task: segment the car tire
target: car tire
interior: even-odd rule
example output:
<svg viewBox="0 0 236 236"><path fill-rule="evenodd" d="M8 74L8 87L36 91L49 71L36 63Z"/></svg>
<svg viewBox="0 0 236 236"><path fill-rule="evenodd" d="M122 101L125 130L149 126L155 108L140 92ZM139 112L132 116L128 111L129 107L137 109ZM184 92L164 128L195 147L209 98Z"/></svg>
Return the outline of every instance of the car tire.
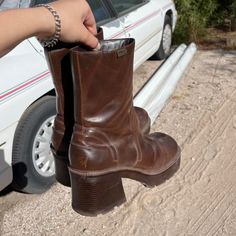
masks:
<svg viewBox="0 0 236 236"><path fill-rule="evenodd" d="M158 51L150 58L156 60L161 60L165 59L169 56L171 51L172 35L172 27L171 20L170 16L166 15L165 17L163 29L162 37L160 45Z"/></svg>
<svg viewBox="0 0 236 236"><path fill-rule="evenodd" d="M16 190L27 193L42 193L49 189L51 185L55 182L55 169L54 162L50 148L50 141L53 123L56 112L56 99L52 96L45 96L40 99L30 106L24 113L19 122L14 136L12 157L13 177L12 185Z"/></svg>

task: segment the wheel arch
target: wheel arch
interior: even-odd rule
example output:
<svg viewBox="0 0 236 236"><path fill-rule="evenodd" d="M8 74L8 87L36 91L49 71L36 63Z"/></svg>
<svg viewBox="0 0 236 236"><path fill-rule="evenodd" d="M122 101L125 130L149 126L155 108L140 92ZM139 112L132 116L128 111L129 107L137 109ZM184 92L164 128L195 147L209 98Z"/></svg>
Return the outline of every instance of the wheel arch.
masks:
<svg viewBox="0 0 236 236"><path fill-rule="evenodd" d="M46 96L56 96L56 94L55 89L53 89L49 91L38 98L30 104L27 108L27 109L35 103L41 99Z"/></svg>
<svg viewBox="0 0 236 236"><path fill-rule="evenodd" d="M171 20L171 25L173 28L173 12L170 8L166 13L165 16L169 16Z"/></svg>

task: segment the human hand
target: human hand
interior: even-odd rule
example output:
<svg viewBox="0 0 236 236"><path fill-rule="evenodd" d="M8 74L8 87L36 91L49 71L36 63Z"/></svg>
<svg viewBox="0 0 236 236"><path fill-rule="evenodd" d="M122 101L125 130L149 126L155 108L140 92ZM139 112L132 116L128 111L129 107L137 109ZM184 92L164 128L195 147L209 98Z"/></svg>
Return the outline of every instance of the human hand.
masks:
<svg viewBox="0 0 236 236"><path fill-rule="evenodd" d="M96 48L98 45L98 39L94 36L97 32L96 27L96 23L91 9L88 4L86 0L60 0L49 4L55 9L60 17L61 21L61 35L60 40L66 42L80 42L85 44L92 48ZM55 25L54 18L50 12L46 9L43 10L49 12L45 12L50 20L47 20L48 27L45 32L40 35L40 38L48 37L52 36L55 32Z"/></svg>
<svg viewBox="0 0 236 236"><path fill-rule="evenodd" d="M41 39L47 39L51 37L55 34L55 22L54 17L50 11L44 7L35 7L37 8L19 9L14 9L0 12L0 57L6 54L21 42L30 37L36 36ZM96 35L96 23L92 12L86 0L59 0L50 4L59 14L61 21L61 33L60 40L62 41L71 43L78 42L85 44L93 49L99 48L98 39L93 35Z"/></svg>

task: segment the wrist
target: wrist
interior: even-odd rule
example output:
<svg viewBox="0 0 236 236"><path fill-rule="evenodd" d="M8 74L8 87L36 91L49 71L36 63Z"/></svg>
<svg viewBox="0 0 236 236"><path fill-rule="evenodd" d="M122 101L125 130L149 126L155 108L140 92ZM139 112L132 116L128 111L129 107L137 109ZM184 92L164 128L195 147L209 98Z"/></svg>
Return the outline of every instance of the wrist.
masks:
<svg viewBox="0 0 236 236"><path fill-rule="evenodd" d="M36 17L38 20L38 25L36 33L35 31L35 36L36 36L40 39L45 39L49 38L53 36L55 32L55 21L53 15L44 7L36 7L38 8L34 8L34 10L36 15L35 19Z"/></svg>

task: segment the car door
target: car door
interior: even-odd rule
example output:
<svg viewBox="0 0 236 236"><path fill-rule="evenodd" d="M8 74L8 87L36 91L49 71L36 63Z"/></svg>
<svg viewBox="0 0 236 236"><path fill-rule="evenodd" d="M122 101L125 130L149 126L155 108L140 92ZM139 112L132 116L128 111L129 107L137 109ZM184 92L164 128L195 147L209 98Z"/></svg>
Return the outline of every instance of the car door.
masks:
<svg viewBox="0 0 236 236"><path fill-rule="evenodd" d="M129 37L135 38L136 43L135 52L135 67L138 67L141 63L147 59L156 52L159 47L160 42L162 33L163 21L162 13L160 5L153 1L141 0L110 0L124 26L126 32L126 36Z"/></svg>
<svg viewBox="0 0 236 236"><path fill-rule="evenodd" d="M109 3L107 1L103 0L88 0L89 5L92 9L94 15L98 26L102 26L104 33L104 37L105 39L109 39L120 38L125 37L124 25L122 23L120 18L119 20L116 16L114 9L111 8Z"/></svg>

